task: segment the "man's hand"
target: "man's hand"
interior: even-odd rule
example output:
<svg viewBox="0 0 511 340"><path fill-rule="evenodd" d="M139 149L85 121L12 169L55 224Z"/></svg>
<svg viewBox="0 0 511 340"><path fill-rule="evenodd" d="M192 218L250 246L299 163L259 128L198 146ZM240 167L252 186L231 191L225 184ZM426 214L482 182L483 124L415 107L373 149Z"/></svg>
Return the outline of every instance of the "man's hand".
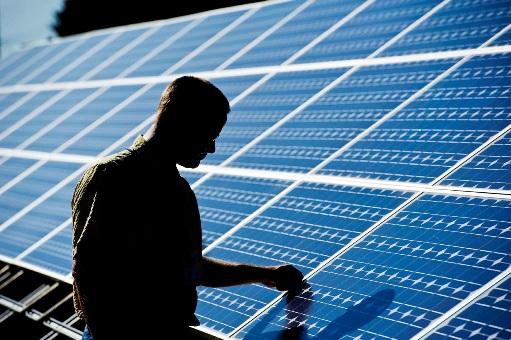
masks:
<svg viewBox="0 0 511 340"><path fill-rule="evenodd" d="M291 265L287 264L284 265L269 267L269 274L267 279L263 280L264 284L270 287L274 287L281 291L288 291L291 293L295 293L299 291L304 287L303 274L297 269Z"/></svg>

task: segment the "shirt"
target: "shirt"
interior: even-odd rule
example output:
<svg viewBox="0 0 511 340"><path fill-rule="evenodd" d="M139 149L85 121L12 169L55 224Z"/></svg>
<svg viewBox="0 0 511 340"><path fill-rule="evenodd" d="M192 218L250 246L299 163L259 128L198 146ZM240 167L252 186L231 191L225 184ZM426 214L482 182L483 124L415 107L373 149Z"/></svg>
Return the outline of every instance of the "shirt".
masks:
<svg viewBox="0 0 511 340"><path fill-rule="evenodd" d="M129 325L130 334L160 334L172 328L199 324L194 314L197 301L196 287L199 283L201 259L201 226L196 198L188 183L180 176L175 164L156 157L143 137L139 136L131 148L109 157L90 167L84 174L75 189L72 200L73 240L73 288L75 308L78 314L87 324L93 336L103 338L120 337L123 328Z"/></svg>

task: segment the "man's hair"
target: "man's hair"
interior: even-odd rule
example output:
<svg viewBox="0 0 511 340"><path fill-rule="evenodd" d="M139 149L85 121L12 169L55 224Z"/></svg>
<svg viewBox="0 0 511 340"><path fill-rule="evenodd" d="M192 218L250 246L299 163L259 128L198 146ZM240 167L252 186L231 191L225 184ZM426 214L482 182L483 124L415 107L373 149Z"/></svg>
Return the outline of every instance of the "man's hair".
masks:
<svg viewBox="0 0 511 340"><path fill-rule="evenodd" d="M155 133L169 131L173 130L171 125L177 124L174 128L188 127L192 125L202 124L206 125L219 122L223 125L230 110L229 102L225 96L218 88L208 81L203 79L191 76L183 76L172 81L163 92L159 103L155 125Z"/></svg>

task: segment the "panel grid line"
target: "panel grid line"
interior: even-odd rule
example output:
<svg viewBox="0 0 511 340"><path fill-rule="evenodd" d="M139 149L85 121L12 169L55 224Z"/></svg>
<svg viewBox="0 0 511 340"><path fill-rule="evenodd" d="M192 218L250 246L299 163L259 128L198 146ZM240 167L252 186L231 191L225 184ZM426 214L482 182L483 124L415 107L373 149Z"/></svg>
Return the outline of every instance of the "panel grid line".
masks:
<svg viewBox="0 0 511 340"><path fill-rule="evenodd" d="M269 73L284 73L345 68L358 66L365 67L391 65L408 63L434 61L448 59L456 59L468 56L480 56L511 53L511 45L499 45L497 46L489 46L482 48L471 48L458 50L420 53L396 56L386 56L369 59L365 58L355 59L344 59L331 61L302 63L284 65L262 66L250 67L217 71L203 71L187 73L177 73L169 75L118 78L69 82L61 82L38 84L20 84L9 86L0 86L0 93L10 93L40 91L45 91L92 88L110 86L121 86L144 85L150 83L167 83L178 77L191 74L196 76L210 79L257 75L265 75Z"/></svg>
<svg viewBox="0 0 511 340"><path fill-rule="evenodd" d="M486 188L477 188L426 184L377 179L369 179L344 176L337 176L325 174L310 174L270 170L263 170L229 167L221 167L214 165L201 165L197 168L193 169L186 169L179 167L179 169L190 173L219 175L239 177L245 177L257 179L269 179L287 181L298 181L310 183L316 183L367 188L372 188L403 191L419 191L434 194L500 199L511 199L511 190L502 190ZM85 155L35 151L0 148L0 157L12 157L24 159L41 160L57 162L85 164L92 164L100 160L98 157Z"/></svg>

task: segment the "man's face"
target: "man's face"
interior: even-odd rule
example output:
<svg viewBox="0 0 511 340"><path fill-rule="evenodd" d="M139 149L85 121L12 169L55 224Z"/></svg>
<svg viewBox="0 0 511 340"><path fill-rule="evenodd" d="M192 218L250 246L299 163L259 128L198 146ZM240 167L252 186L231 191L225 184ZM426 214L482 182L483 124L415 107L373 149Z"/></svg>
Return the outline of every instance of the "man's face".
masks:
<svg viewBox="0 0 511 340"><path fill-rule="evenodd" d="M206 157L208 153L215 153L215 143L225 123L225 119L221 122L218 122L207 124L209 126L196 127L188 131L194 131L182 136L180 143L177 147L178 151L179 149L177 163L182 166L188 168L195 168L199 166L201 161Z"/></svg>

